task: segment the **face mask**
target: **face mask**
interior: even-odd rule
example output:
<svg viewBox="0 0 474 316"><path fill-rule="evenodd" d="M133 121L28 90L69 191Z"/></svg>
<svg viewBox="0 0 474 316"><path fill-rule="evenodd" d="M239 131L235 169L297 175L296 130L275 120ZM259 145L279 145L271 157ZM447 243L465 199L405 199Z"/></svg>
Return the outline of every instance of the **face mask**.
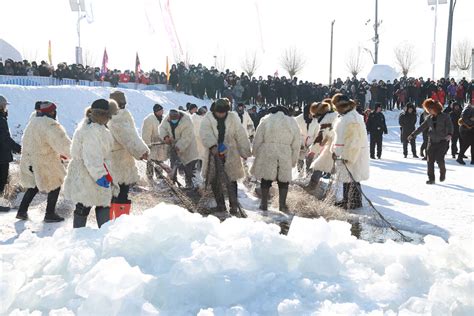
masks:
<svg viewBox="0 0 474 316"><path fill-rule="evenodd" d="M177 124L179 120L178 119L174 119L172 120L171 121L172 124Z"/></svg>

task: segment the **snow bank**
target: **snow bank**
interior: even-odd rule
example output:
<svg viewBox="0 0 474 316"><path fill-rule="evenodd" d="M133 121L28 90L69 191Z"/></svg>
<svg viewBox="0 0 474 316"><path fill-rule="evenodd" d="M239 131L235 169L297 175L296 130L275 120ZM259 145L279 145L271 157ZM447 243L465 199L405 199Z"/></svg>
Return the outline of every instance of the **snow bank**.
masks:
<svg viewBox="0 0 474 316"><path fill-rule="evenodd" d="M84 116L85 109L95 100L101 98L108 98L111 91L118 90L113 88L101 87L65 86L35 87L27 87L11 85L0 85L0 94L6 97L11 104L9 111L9 124L13 135L19 138L28 121L30 115L33 111L35 102L43 100L50 100L58 105L58 119L72 137L75 128ZM210 105L210 100L203 100L190 96L172 91L149 91L125 89L119 89L125 93L128 103L127 107L132 113L138 128L140 129L144 118L151 112L154 104L159 103L167 110L181 106L185 107L187 102L195 103L199 106Z"/></svg>
<svg viewBox="0 0 474 316"><path fill-rule="evenodd" d="M35 312L45 315L174 315L304 315L313 312L317 315L383 315L413 315L418 314L451 315L472 315L474 311L472 292L474 285L474 262L470 244L454 238L448 243L437 237L425 237L425 244L419 245L394 243L372 244L356 239L350 235L350 225L343 222L294 218L288 236L279 235L279 227L249 220L231 219L221 223L214 217L203 218L175 206L161 204L141 215L121 217L113 224L107 224L100 230L85 228L77 230L59 228L52 237L39 238L29 231L24 232L14 243L0 247L2 261L0 314L24 315Z"/></svg>

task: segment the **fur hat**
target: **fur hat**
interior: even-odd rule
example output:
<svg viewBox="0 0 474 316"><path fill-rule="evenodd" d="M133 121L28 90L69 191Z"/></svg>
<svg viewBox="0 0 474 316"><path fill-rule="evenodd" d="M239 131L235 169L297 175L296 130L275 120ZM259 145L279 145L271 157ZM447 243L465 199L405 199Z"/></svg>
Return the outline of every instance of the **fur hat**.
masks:
<svg viewBox="0 0 474 316"><path fill-rule="evenodd" d="M110 117L111 117L117 114L119 110L120 109L118 104L115 100L111 99L108 100L109 109L108 109Z"/></svg>
<svg viewBox="0 0 474 316"><path fill-rule="evenodd" d="M215 102L213 111L215 112L222 113L230 111L230 101L226 98L222 98L215 101Z"/></svg>
<svg viewBox="0 0 474 316"><path fill-rule="evenodd" d="M99 100L95 100L92 104L91 107L86 110L86 117L89 118L90 122L96 123L101 125L105 125L109 120L111 115L110 113L110 109L109 104L110 102L104 99L97 99ZM113 102L116 104L114 100Z"/></svg>
<svg viewBox="0 0 474 316"><path fill-rule="evenodd" d="M322 101L324 102L313 103L311 106L310 111L313 116L321 116L328 112L332 111L333 109L332 105L330 102L326 102Z"/></svg>
<svg viewBox="0 0 474 316"><path fill-rule="evenodd" d="M35 111L36 111L40 110L41 104L44 102L42 101L37 101L35 104L35 108L34 106Z"/></svg>
<svg viewBox="0 0 474 316"><path fill-rule="evenodd" d="M163 110L163 107L159 104L155 104L153 107L153 111L155 112L159 112L159 111Z"/></svg>
<svg viewBox="0 0 474 316"><path fill-rule="evenodd" d="M431 110L435 110L438 114L442 112L443 108L442 104L438 101L436 101L430 98L427 98L423 103L423 105L422 105L426 112L429 112L430 108Z"/></svg>
<svg viewBox="0 0 474 316"><path fill-rule="evenodd" d="M117 90L117 91L112 92L110 95L110 99L111 99L115 100L121 109L125 108L126 102L127 104L126 98L123 92Z"/></svg>
<svg viewBox="0 0 474 316"><path fill-rule="evenodd" d="M339 114L344 114L354 109L355 109L357 104L351 99L347 96L341 93L336 93L333 97L331 101L334 106L335 106L336 110Z"/></svg>
<svg viewBox="0 0 474 316"><path fill-rule="evenodd" d="M53 103L49 101L45 101L41 103L39 107L39 111L42 113L50 113L54 112L57 108L57 106Z"/></svg>

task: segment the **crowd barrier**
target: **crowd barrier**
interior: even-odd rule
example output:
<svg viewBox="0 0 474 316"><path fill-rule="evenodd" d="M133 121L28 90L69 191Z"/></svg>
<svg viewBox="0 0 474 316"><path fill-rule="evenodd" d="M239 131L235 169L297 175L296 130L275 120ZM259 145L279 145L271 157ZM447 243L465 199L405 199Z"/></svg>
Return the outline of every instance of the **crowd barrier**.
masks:
<svg viewBox="0 0 474 316"><path fill-rule="evenodd" d="M7 85L34 86L61 86L65 85L74 86L105 87L111 87L111 84L109 82L97 81L79 80L69 79L60 79L52 77L28 76L18 76L0 75L0 84ZM168 86L164 84L148 85L141 84L135 83L119 83L117 87L124 89L147 90L155 90L164 91L168 90Z"/></svg>

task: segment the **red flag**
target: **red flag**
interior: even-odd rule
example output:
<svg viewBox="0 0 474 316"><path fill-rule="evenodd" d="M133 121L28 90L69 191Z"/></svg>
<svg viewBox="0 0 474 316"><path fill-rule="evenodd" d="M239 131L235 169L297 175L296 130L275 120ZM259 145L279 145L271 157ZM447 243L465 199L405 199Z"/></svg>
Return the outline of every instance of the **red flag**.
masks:
<svg viewBox="0 0 474 316"><path fill-rule="evenodd" d="M103 61L102 60L101 77L103 78L108 71L108 55L106 49L107 48L104 48Z"/></svg>
<svg viewBox="0 0 474 316"><path fill-rule="evenodd" d="M139 81L140 73L141 69L140 62L138 54L138 53L137 51L136 56L135 70L135 74L136 80L134 81L138 82Z"/></svg>

